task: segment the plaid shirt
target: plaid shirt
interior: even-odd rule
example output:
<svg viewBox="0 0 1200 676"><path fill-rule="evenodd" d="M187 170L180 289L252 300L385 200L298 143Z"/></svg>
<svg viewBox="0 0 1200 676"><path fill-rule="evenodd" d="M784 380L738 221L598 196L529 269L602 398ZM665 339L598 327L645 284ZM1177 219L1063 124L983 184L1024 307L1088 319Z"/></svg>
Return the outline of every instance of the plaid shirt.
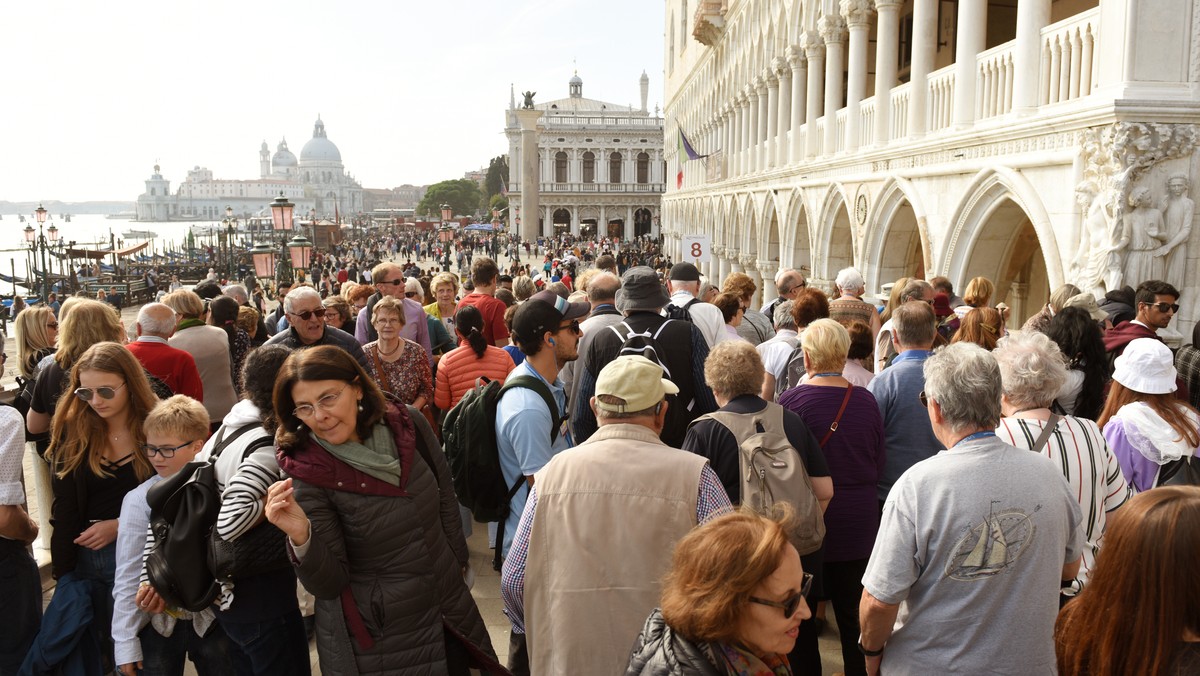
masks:
<svg viewBox="0 0 1200 676"><path fill-rule="evenodd" d="M513 633L525 634L523 595L530 533L537 508L537 485L531 487L526 504L508 555L503 566L501 582L501 595L504 602L505 612L513 626ZM701 524L732 509L730 501L715 472L706 464L701 471L697 497L696 519Z"/></svg>
<svg viewBox="0 0 1200 676"><path fill-rule="evenodd" d="M1179 349L1176 356L1175 364L1180 378L1187 387L1191 405L1200 409L1200 347L1190 344Z"/></svg>

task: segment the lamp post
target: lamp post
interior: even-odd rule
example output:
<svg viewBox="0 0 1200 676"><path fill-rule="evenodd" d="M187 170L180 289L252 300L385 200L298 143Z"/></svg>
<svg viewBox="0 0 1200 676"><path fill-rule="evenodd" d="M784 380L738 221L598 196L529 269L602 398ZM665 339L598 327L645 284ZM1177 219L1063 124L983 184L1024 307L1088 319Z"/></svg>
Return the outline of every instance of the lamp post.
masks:
<svg viewBox="0 0 1200 676"><path fill-rule="evenodd" d="M234 272L233 257L234 246L233 237L239 220L234 216L234 212L231 206L225 207L225 217L222 221L226 228L225 239L225 246L226 264L227 272L226 276L227 280L232 280Z"/></svg>
<svg viewBox="0 0 1200 676"><path fill-rule="evenodd" d="M273 230L282 233L280 239L280 258L278 266L275 266L276 284L278 288L278 282L291 274L291 268L286 255L287 249L286 242L287 232L293 230L293 210L295 205L289 202L282 192L272 203L271 207ZM260 261L256 256L256 269Z"/></svg>
<svg viewBox="0 0 1200 676"><path fill-rule="evenodd" d="M24 230L25 240L29 243L31 252L35 254L35 260L39 257L36 255L40 250L41 274L41 298L45 301L48 297L50 289L49 271L47 264L47 252L49 248L47 241L47 234L50 242L55 242L58 238L58 228L52 223L46 230L42 230L48 216L48 212L40 203L35 212L35 217L38 227L36 233L28 223Z"/></svg>
<svg viewBox="0 0 1200 676"><path fill-rule="evenodd" d="M453 209L447 204L441 204L441 211L442 225L447 226L453 214Z"/></svg>

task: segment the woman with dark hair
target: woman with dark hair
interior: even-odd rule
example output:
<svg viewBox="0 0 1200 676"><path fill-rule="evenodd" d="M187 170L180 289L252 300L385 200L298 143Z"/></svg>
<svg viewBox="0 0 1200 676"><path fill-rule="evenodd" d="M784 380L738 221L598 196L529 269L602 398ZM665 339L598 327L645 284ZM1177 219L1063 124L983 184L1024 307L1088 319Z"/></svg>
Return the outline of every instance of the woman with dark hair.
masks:
<svg viewBox="0 0 1200 676"><path fill-rule="evenodd" d="M279 466L289 478L271 485L266 498L266 518L285 532L300 582L317 597L316 640L322 673L467 674L470 667L501 672L486 628L463 577L469 559L448 467L432 432L416 409L389 404L378 386L347 352L335 346L320 346L296 352L285 362L274 387Z"/></svg>
<svg viewBox="0 0 1200 676"><path fill-rule="evenodd" d="M454 323L461 345L447 354L440 360L435 388L434 400L440 410L449 411L469 391L474 387L477 378L482 377L503 383L509 373L515 365L512 358L506 350L488 344L482 333L483 323L482 315L476 307L464 304L456 313Z"/></svg>
<svg viewBox="0 0 1200 676"><path fill-rule="evenodd" d="M1056 402L1063 413L1094 421L1098 419L1103 406L1105 389L1109 380L1109 374L1101 327L1086 311L1080 308L1067 306L1058 311L1047 325L1045 333L1058 347L1067 360L1068 372L1066 381L1056 397Z"/></svg>
<svg viewBox="0 0 1200 676"><path fill-rule="evenodd" d="M243 390L242 375L242 368L251 346L251 340L249 334L244 330L237 326L238 315L240 307L235 299L223 295L210 300L209 307L208 324L221 329L225 332L230 352L231 364L231 375L235 389L239 392Z"/></svg>
<svg viewBox="0 0 1200 676"><path fill-rule="evenodd" d="M1114 515L1106 532L1104 548L1091 575L1091 584L1060 612L1055 629L1058 672L1064 676L1132 676L1146 674L1180 676L1200 674L1200 577L1187 571L1200 547L1200 487L1168 486L1137 495Z"/></svg>
<svg viewBox="0 0 1200 676"><path fill-rule="evenodd" d="M744 314L746 306L740 298L732 293L719 293L712 302L721 312L724 323L723 330L718 336L718 343L732 340L747 340L738 333L738 328L744 320Z"/></svg>

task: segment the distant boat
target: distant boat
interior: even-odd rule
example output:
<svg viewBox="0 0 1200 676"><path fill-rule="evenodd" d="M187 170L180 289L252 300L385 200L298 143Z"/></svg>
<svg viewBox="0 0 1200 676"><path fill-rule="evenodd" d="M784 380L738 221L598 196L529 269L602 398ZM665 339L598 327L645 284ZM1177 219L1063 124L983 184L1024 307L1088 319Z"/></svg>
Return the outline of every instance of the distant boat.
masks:
<svg viewBox="0 0 1200 676"><path fill-rule="evenodd" d="M122 211L120 212L106 215L104 218L114 220L132 220L136 219L136 211Z"/></svg>
<svg viewBox="0 0 1200 676"><path fill-rule="evenodd" d="M127 240L143 240L154 239L158 237L158 235L155 231L130 229L122 233L122 237Z"/></svg>
<svg viewBox="0 0 1200 676"><path fill-rule="evenodd" d="M191 233L197 236L209 236L219 234L221 231L221 226L217 225L193 225L190 229Z"/></svg>
<svg viewBox="0 0 1200 676"><path fill-rule="evenodd" d="M23 214L19 214L19 222L20 222L24 223L25 221Z"/></svg>
<svg viewBox="0 0 1200 676"><path fill-rule="evenodd" d="M64 221L69 223L70 221L71 223L71 214L67 213L69 214L64 214Z"/></svg>

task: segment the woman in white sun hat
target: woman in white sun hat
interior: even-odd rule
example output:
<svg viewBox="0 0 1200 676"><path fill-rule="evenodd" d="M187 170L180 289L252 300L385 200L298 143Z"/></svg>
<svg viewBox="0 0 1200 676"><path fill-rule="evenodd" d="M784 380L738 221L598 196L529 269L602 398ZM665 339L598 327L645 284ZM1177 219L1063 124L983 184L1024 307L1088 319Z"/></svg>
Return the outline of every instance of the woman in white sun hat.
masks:
<svg viewBox="0 0 1200 676"><path fill-rule="evenodd" d="M1175 398L1177 372L1170 351L1164 343L1152 338L1141 338L1130 342L1122 355L1116 359L1111 389L1098 422L1113 453L1117 458L1128 482L1136 491L1146 491L1158 485L1167 478L1160 475L1163 467L1184 457L1194 457L1200 444L1200 414L1188 404Z"/></svg>

